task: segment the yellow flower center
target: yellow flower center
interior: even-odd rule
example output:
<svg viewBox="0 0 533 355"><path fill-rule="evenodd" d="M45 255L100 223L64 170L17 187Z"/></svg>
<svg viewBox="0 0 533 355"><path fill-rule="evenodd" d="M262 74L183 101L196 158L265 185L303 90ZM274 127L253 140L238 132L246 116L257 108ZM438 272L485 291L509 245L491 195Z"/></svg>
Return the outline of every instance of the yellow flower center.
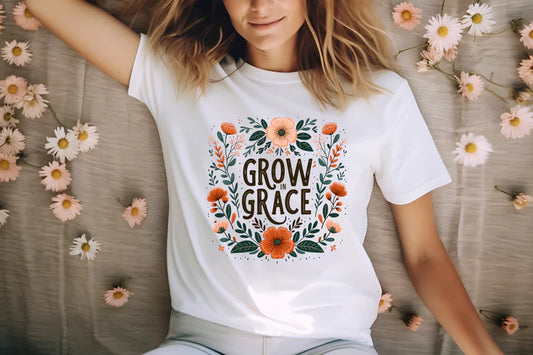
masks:
<svg viewBox="0 0 533 355"><path fill-rule="evenodd" d="M131 214L132 216L136 216L139 212L138 208L137 207L133 207L131 210Z"/></svg>
<svg viewBox="0 0 533 355"><path fill-rule="evenodd" d="M22 49L20 47L16 46L12 49L12 54L15 56L20 56L22 53Z"/></svg>
<svg viewBox="0 0 533 355"><path fill-rule="evenodd" d="M382 298L379 302L379 306L382 306L384 304L384 300Z"/></svg>
<svg viewBox="0 0 533 355"><path fill-rule="evenodd" d="M445 26L441 26L440 28L439 26L438 32L437 30L439 36L444 37L446 37L448 34L448 28Z"/></svg>
<svg viewBox="0 0 533 355"><path fill-rule="evenodd" d="M24 14L25 17L29 18L33 17L32 13L27 9L25 9Z"/></svg>
<svg viewBox="0 0 533 355"><path fill-rule="evenodd" d="M86 252L88 252L90 249L90 245L88 243L84 243L81 247L82 250Z"/></svg>
<svg viewBox="0 0 533 355"><path fill-rule="evenodd" d="M472 19L473 23L478 24L482 21L483 18L481 14L477 13L476 14L472 16Z"/></svg>
<svg viewBox="0 0 533 355"><path fill-rule="evenodd" d="M119 299L123 297L123 296L122 292L117 291L117 292L114 293L113 296L115 299Z"/></svg>
<svg viewBox="0 0 533 355"><path fill-rule="evenodd" d="M3 117L4 120L6 121L10 121L11 117L11 114L9 113L5 113Z"/></svg>
<svg viewBox="0 0 533 355"><path fill-rule="evenodd" d="M16 94L18 91L18 87L16 85L12 84L8 87L8 92L11 94Z"/></svg>
<svg viewBox="0 0 533 355"><path fill-rule="evenodd" d="M85 131L78 133L78 139L81 141L83 141L87 139L88 137L88 135L86 131Z"/></svg>
<svg viewBox="0 0 533 355"><path fill-rule="evenodd" d="M467 89L469 93L472 93L474 89L474 87L471 83L467 83L466 86Z"/></svg>
<svg viewBox="0 0 533 355"><path fill-rule="evenodd" d="M63 208L67 209L70 208L71 204L72 203L68 200L64 200L62 203Z"/></svg>
<svg viewBox="0 0 533 355"><path fill-rule="evenodd" d="M67 148L69 144L68 140L64 139L66 138L61 138L58 142L58 146L63 149Z"/></svg>
<svg viewBox="0 0 533 355"><path fill-rule="evenodd" d="M532 40L533 39L533 30L529 32L529 36Z"/></svg>
<svg viewBox="0 0 533 355"><path fill-rule="evenodd" d="M510 124L510 125L514 126L518 126L520 123L520 119L517 117L512 118L509 122Z"/></svg>
<svg viewBox="0 0 533 355"><path fill-rule="evenodd" d="M468 143L465 147L465 151L468 153L472 153L476 152L477 148L477 146L473 143Z"/></svg>
<svg viewBox="0 0 533 355"><path fill-rule="evenodd" d="M509 328L511 331L514 330L516 326L514 325L516 324L511 324L510 323Z"/></svg>
<svg viewBox="0 0 533 355"><path fill-rule="evenodd" d="M0 163L0 168L3 170L8 170L10 165L8 161L6 160L1 160Z"/></svg>
<svg viewBox="0 0 533 355"><path fill-rule="evenodd" d="M410 20L411 18L411 12L407 10L404 10L401 14L402 19L406 20Z"/></svg>
<svg viewBox="0 0 533 355"><path fill-rule="evenodd" d="M61 174L60 170L56 169L54 169L51 174L51 175L54 179L58 179L61 178L62 174Z"/></svg>

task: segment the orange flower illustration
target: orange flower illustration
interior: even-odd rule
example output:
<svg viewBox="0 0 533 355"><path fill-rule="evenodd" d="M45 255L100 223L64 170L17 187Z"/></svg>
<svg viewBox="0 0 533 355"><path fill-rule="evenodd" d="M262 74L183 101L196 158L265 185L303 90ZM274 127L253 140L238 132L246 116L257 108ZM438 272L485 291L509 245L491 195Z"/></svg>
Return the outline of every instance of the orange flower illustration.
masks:
<svg viewBox="0 0 533 355"><path fill-rule="evenodd" d="M223 221L216 223L213 229L214 232L218 234L224 233L227 230L228 226L228 222L226 221Z"/></svg>
<svg viewBox="0 0 533 355"><path fill-rule="evenodd" d="M335 123L329 123L323 126L322 133L326 135L331 135L336 132L337 126Z"/></svg>
<svg viewBox="0 0 533 355"><path fill-rule="evenodd" d="M221 199L224 201L222 202L227 202L229 198L227 196L227 191L219 187L217 187L210 191L208 195L207 200L210 202L215 202Z"/></svg>
<svg viewBox="0 0 533 355"><path fill-rule="evenodd" d="M232 135L237 133L237 130L233 123L225 122L221 124L221 130L225 133L229 135Z"/></svg>
<svg viewBox="0 0 533 355"><path fill-rule="evenodd" d="M294 121L287 117L283 118L279 117L275 117L271 122L271 126L267 127L266 132L267 138L271 140L275 146L281 147L285 147L290 143L295 143L297 136L297 132Z"/></svg>
<svg viewBox="0 0 533 355"><path fill-rule="evenodd" d="M332 220L328 220L326 223L326 227L329 232L332 233L337 233L341 231L341 229L340 225L336 223L331 221Z"/></svg>
<svg viewBox="0 0 533 355"><path fill-rule="evenodd" d="M332 193L340 197L343 197L347 195L347 192L345 186L342 184L337 182L333 182L329 187Z"/></svg>
<svg viewBox="0 0 533 355"><path fill-rule="evenodd" d="M294 243L292 240L292 234L289 230L284 227L281 227L277 230L276 227L269 227L263 234L263 240L260 244L260 247L263 253L270 255L274 259L280 259L285 257L285 254L291 253L294 248Z"/></svg>

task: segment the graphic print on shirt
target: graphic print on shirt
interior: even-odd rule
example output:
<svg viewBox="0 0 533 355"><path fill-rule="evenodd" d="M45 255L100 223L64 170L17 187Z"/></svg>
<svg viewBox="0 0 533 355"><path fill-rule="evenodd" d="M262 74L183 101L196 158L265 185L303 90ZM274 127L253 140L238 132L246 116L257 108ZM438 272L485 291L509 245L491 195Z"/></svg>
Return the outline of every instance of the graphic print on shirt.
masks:
<svg viewBox="0 0 533 355"><path fill-rule="evenodd" d="M208 169L209 185L206 197L210 207L208 215L213 221L213 230L219 242L218 250L236 254L246 253L260 258L264 257L274 259L295 258L310 253L316 254L336 251L335 239L343 228L335 221L346 206L342 200L347 194L345 179L345 168L340 160L346 153L346 139L342 139L336 123L323 123L319 126L316 119L305 119L295 120L289 117L274 117L268 124L266 120L248 117L241 125L226 122L212 128L213 134L209 138L209 152L211 163Z"/></svg>

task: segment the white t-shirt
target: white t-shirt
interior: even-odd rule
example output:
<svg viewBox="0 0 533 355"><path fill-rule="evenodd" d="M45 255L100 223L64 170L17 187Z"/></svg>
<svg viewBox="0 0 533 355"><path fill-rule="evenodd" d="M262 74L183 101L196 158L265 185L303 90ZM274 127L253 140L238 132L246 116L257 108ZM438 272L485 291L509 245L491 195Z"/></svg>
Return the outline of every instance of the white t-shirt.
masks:
<svg viewBox="0 0 533 355"><path fill-rule="evenodd" d="M209 84L206 92L195 103L189 95L177 96L171 74L160 59L146 53L147 36L142 34L127 94L146 104L157 123L166 169L169 198L169 213L167 250L168 274L173 308L196 317L257 334L272 336L350 339L373 346L370 329L377 316L377 308L382 291L372 265L363 246L367 225L366 211L375 177L386 199L395 204L406 204L428 192L451 181L420 112L407 81L392 71L382 70L375 72L373 80L393 93L372 96L369 106L364 99L353 99L345 113L332 109L320 109L296 73L282 73L263 70L229 56L213 69L212 77L225 79Z"/></svg>

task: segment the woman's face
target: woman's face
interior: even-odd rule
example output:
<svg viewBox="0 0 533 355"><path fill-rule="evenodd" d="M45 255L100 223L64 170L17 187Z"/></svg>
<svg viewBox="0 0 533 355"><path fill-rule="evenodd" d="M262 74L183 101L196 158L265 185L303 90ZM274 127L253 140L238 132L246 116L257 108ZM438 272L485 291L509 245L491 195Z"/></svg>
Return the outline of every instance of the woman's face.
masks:
<svg viewBox="0 0 533 355"><path fill-rule="evenodd" d="M248 43L249 51L251 46L260 51L277 51L279 48L285 51L295 52L297 33L305 20L305 9L304 0L222 0L230 17L232 24L235 29Z"/></svg>

